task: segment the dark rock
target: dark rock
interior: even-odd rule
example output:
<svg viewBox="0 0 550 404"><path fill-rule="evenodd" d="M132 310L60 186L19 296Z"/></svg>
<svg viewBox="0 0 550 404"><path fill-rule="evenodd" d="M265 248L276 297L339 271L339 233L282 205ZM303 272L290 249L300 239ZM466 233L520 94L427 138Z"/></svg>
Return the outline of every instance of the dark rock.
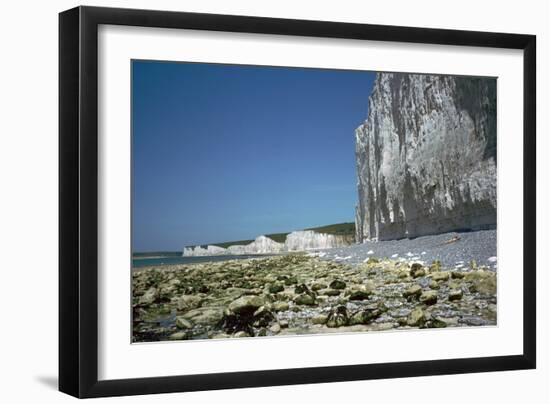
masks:
<svg viewBox="0 0 550 404"><path fill-rule="evenodd" d="M438 299L438 295L436 291L430 290L431 291L426 291L421 294L419 298L420 302L425 304L428 305L432 305L436 303Z"/></svg>
<svg viewBox="0 0 550 404"><path fill-rule="evenodd" d="M454 301L462 299L463 295L463 293L461 289L456 289L449 291L448 301Z"/></svg>
<svg viewBox="0 0 550 404"><path fill-rule="evenodd" d="M277 283L269 285L268 289L269 293L276 293L284 291L284 287L282 284Z"/></svg>
<svg viewBox="0 0 550 404"><path fill-rule="evenodd" d="M346 284L344 281L340 280L333 280L329 285L330 288L333 289L337 290L341 290L346 288Z"/></svg>
<svg viewBox="0 0 550 404"><path fill-rule="evenodd" d="M426 271L424 269L421 264L417 263L413 263L411 266L410 272L410 276L414 278L416 278L421 277L426 275Z"/></svg>
<svg viewBox="0 0 550 404"><path fill-rule="evenodd" d="M350 293L349 297L349 301L359 301L368 299L372 293L367 290L354 290Z"/></svg>
<svg viewBox="0 0 550 404"><path fill-rule="evenodd" d="M326 324L327 327L331 328L335 328L347 325L348 321L348 317L347 310L345 306L338 306L337 308L332 310L329 315Z"/></svg>

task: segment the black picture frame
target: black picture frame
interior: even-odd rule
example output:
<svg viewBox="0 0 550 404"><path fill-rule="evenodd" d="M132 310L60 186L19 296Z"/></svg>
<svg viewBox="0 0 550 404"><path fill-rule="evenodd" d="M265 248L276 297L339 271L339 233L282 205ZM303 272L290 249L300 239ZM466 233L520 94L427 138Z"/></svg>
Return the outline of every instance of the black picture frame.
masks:
<svg viewBox="0 0 550 404"><path fill-rule="evenodd" d="M360 380L525 369L535 369L536 362L536 123L536 36L528 35L388 26L316 21L142 10L87 7L77 7L59 14L59 355L59 390L79 398L160 393ZM98 126L98 28L100 24L284 35L447 45L455 45L523 50L524 69L523 110L523 180L524 221L523 238L523 351L522 355L305 368L99 381L98 375Z"/></svg>

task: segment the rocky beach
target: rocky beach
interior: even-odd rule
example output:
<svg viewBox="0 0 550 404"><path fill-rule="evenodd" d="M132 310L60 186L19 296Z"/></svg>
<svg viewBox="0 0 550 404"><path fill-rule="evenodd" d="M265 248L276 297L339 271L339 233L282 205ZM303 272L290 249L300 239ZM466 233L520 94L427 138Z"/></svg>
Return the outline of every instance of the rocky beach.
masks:
<svg viewBox="0 0 550 404"><path fill-rule="evenodd" d="M494 260L476 261L450 265L437 259L430 261L418 259L414 256L398 259L383 255L367 254L371 250L368 244L346 247L351 253L359 248L366 251L366 258L351 260L333 259L347 253L340 248L311 253L293 253L270 257L145 268L133 272L133 342L204 339L354 332L365 332L409 329L496 325L497 319L496 274ZM462 239L443 244L450 250L457 249Z"/></svg>
<svg viewBox="0 0 550 404"><path fill-rule="evenodd" d="M185 242L179 264L146 266L132 270L133 342L380 331L475 326L493 326L497 324L497 189L496 78L395 73L376 73L369 96L367 117L355 129L355 160L357 188L354 222L349 222L353 213L352 193L342 209L350 214L333 221L329 218L332 208L322 202L336 200L344 178L323 197L292 199L296 192L286 194L278 191L271 199L280 202L257 214L258 228L271 229L263 223L267 220L281 226L271 215L283 204L299 223L309 212L296 213L295 207L302 204L313 211L324 205L321 226L296 228L292 222L285 233L247 234L248 239L222 239L215 243L199 244L195 239ZM322 190L331 175L319 176L316 170L300 182L300 186L318 176ZM300 155L295 167L302 167L303 162L326 165L317 155L309 160ZM218 216L220 223L235 216L226 214ZM277 181L284 165L277 161ZM209 238L221 237L215 228ZM284 182L296 175L298 168ZM232 224L231 230L241 228ZM309 144L317 144L316 137Z"/></svg>

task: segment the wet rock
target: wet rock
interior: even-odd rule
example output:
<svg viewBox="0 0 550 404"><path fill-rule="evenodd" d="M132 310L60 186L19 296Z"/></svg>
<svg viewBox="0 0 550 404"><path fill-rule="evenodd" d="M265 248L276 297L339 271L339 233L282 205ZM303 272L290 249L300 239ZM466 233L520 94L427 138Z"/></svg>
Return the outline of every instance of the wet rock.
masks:
<svg viewBox="0 0 550 404"><path fill-rule="evenodd" d="M139 302L142 305L149 305L155 302L157 298L157 290L155 287L151 287L140 297Z"/></svg>
<svg viewBox="0 0 550 404"><path fill-rule="evenodd" d="M428 328L443 328L447 327L447 323L446 322L439 318L432 318L425 323L425 327Z"/></svg>
<svg viewBox="0 0 550 404"><path fill-rule="evenodd" d="M330 288L336 290L342 290L346 288L346 284L344 281L340 280L336 279L338 280L333 280L329 285Z"/></svg>
<svg viewBox="0 0 550 404"><path fill-rule="evenodd" d="M466 276L465 275L463 272L456 271L452 271L451 274L451 278L454 279L462 279Z"/></svg>
<svg viewBox="0 0 550 404"><path fill-rule="evenodd" d="M180 329L189 329L193 328L193 323L189 320L182 316L177 316L176 319L176 326Z"/></svg>
<svg viewBox="0 0 550 404"><path fill-rule="evenodd" d="M352 315L349 320L349 325L366 324L370 324L372 321L381 316L382 312L378 307L373 307L371 308L367 308L363 310L357 312Z"/></svg>
<svg viewBox="0 0 550 404"><path fill-rule="evenodd" d="M175 341L180 340L184 340L188 339L188 334L185 332L181 331L172 334L169 336L169 340Z"/></svg>
<svg viewBox="0 0 550 404"><path fill-rule="evenodd" d="M209 333L208 337L211 339L223 339L230 338L230 335L227 334L223 332L211 332L213 333Z"/></svg>
<svg viewBox="0 0 550 404"><path fill-rule="evenodd" d="M200 307L202 300L203 299L199 296L193 295L184 295L177 299L176 305L177 309L181 311L185 311L193 309Z"/></svg>
<svg viewBox="0 0 550 404"><path fill-rule="evenodd" d="M298 283L298 281L296 277L288 277L284 282L286 286L290 286Z"/></svg>
<svg viewBox="0 0 550 404"><path fill-rule="evenodd" d="M234 334L233 333L233 337L237 338L250 337L250 334L248 332L244 331L239 331Z"/></svg>
<svg viewBox="0 0 550 404"><path fill-rule="evenodd" d="M367 264L375 264L380 262L381 261L377 258L373 257L369 257L367 261Z"/></svg>
<svg viewBox="0 0 550 404"><path fill-rule="evenodd" d="M264 301L261 297L254 295L245 295L234 301L230 303L228 307L230 311L238 315L249 315L253 313L262 306L264 305Z"/></svg>
<svg viewBox="0 0 550 404"><path fill-rule="evenodd" d="M366 300L371 296L372 292L372 291L365 289L358 289L356 290L352 290L349 296L349 300L352 301L359 301Z"/></svg>
<svg viewBox="0 0 550 404"><path fill-rule="evenodd" d="M450 291L449 292L448 300L451 301L456 301L462 299L463 295L463 293L461 289L454 289Z"/></svg>
<svg viewBox="0 0 550 404"><path fill-rule="evenodd" d="M458 326L459 322L459 318L455 317L444 317L446 318L440 317L436 317L440 320L445 322L447 327L453 327Z"/></svg>
<svg viewBox="0 0 550 404"><path fill-rule="evenodd" d="M432 305L437 303L438 295L436 291L429 290L431 291L426 291L421 294L419 298L419 301L427 305Z"/></svg>
<svg viewBox="0 0 550 404"><path fill-rule="evenodd" d="M275 302L272 307L274 311L278 312L283 311L287 311L289 308L289 304L286 302Z"/></svg>
<svg viewBox="0 0 550 404"><path fill-rule="evenodd" d="M347 310L345 306L338 306L337 308L332 310L329 315L327 321L326 326L330 328L335 328L347 325L348 321L348 317Z"/></svg>
<svg viewBox="0 0 550 404"><path fill-rule="evenodd" d="M281 330L281 326L277 323L275 323L268 329L274 334L278 334Z"/></svg>
<svg viewBox="0 0 550 404"><path fill-rule="evenodd" d="M393 329L395 326L395 324L390 322L386 322L382 323L376 323L372 325L372 330L375 331L387 331Z"/></svg>
<svg viewBox="0 0 550 404"><path fill-rule="evenodd" d="M403 292L403 297L408 298L418 298L422 293L422 288L420 285L416 284L415 284Z"/></svg>
<svg viewBox="0 0 550 404"><path fill-rule="evenodd" d="M326 323L328 319L328 316L324 314L320 314L315 316L312 318L312 323L322 325Z"/></svg>
<svg viewBox="0 0 550 404"><path fill-rule="evenodd" d="M223 309L220 307L202 307L187 312L182 315L183 317L192 321L193 323L203 325L214 325L218 323L223 317Z"/></svg>
<svg viewBox="0 0 550 404"><path fill-rule="evenodd" d="M310 294L311 292L307 285L303 284L299 284L294 288L294 292L297 294L301 294L305 293Z"/></svg>
<svg viewBox="0 0 550 404"><path fill-rule="evenodd" d="M434 260L430 266L430 268L429 266L430 272L438 272L441 270L442 266L440 261L438 260Z"/></svg>
<svg viewBox="0 0 550 404"><path fill-rule="evenodd" d="M465 275L465 281L471 282L473 291L478 292L485 295L495 295L496 291L497 283L496 274L492 272L484 270L479 270L475 271L469 272Z"/></svg>
<svg viewBox="0 0 550 404"><path fill-rule="evenodd" d="M437 281L432 280L430 281L428 286L432 289L436 290L440 288L440 287Z"/></svg>
<svg viewBox="0 0 550 404"><path fill-rule="evenodd" d="M409 272L407 271L400 271L397 276L399 277L397 278L404 280L402 279L409 278Z"/></svg>
<svg viewBox="0 0 550 404"><path fill-rule="evenodd" d="M272 312L265 306L261 306L253 315L253 321L252 323L254 327L266 327L272 322L276 319Z"/></svg>
<svg viewBox="0 0 550 404"><path fill-rule="evenodd" d="M431 275L432 280L437 281L435 282L440 282L449 280L450 276L450 273L446 271L441 271L443 272L436 272L432 274Z"/></svg>
<svg viewBox="0 0 550 404"><path fill-rule="evenodd" d="M269 285L268 289L269 293L276 293L284 291L284 287L283 285L279 283L277 283Z"/></svg>
<svg viewBox="0 0 550 404"><path fill-rule="evenodd" d="M333 289L322 290L322 294L326 296L338 296L340 295L342 291L341 290Z"/></svg>
<svg viewBox="0 0 550 404"><path fill-rule="evenodd" d="M421 264L417 263L413 263L411 266L410 272L410 276L414 278L416 278L421 277L426 275L426 271L424 269Z"/></svg>
<svg viewBox="0 0 550 404"><path fill-rule="evenodd" d="M418 327L423 326L426 320L426 316L422 309L418 307L413 310L409 315L407 319L407 325L415 327Z"/></svg>
<svg viewBox="0 0 550 404"><path fill-rule="evenodd" d="M299 305L315 305L316 303L316 301L314 297L308 294L305 294L305 293L298 296L294 299L294 302Z"/></svg>
<svg viewBox="0 0 550 404"><path fill-rule="evenodd" d="M311 289L313 291L318 291L324 289L326 289L328 286L325 284L320 282L316 282L312 284Z"/></svg>

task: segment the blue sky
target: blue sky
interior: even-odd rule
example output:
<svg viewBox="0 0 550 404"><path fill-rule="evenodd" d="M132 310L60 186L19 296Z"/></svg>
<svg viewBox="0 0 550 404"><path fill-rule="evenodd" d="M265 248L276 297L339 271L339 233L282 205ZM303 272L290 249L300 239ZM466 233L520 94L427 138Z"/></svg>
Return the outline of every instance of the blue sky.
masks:
<svg viewBox="0 0 550 404"><path fill-rule="evenodd" d="M375 74L370 72L297 68L132 61L132 177L133 183L132 206L132 239L134 251L182 250L182 246L253 238L261 234L290 231L314 226L353 221L356 198L356 180L354 146L354 130L367 117L368 101Z"/></svg>

